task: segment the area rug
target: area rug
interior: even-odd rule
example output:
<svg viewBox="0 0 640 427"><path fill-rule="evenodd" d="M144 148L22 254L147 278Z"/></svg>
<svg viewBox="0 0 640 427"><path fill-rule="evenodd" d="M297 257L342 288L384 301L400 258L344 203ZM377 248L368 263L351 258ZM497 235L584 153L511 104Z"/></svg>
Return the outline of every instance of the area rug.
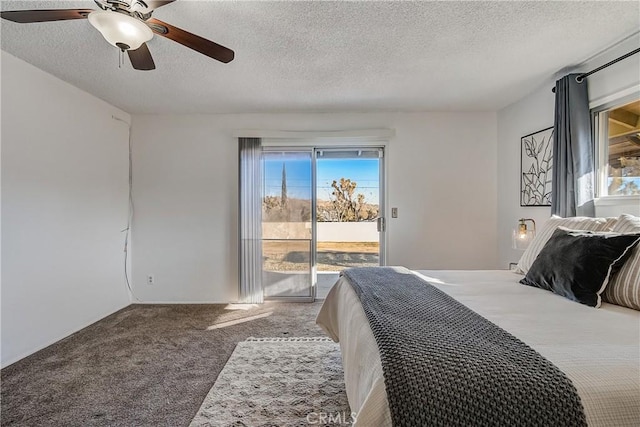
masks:
<svg viewBox="0 0 640 427"><path fill-rule="evenodd" d="M319 337L297 338L250 338L238 344L191 423L190 427L211 426L258 426L349 425L352 419L344 387L344 380L339 345L327 338Z"/></svg>

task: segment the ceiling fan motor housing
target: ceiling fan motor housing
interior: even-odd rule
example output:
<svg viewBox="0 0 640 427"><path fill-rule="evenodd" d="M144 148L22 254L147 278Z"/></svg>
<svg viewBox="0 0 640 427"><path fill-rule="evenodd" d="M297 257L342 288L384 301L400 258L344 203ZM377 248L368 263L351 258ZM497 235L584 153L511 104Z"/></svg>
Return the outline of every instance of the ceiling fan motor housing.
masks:
<svg viewBox="0 0 640 427"><path fill-rule="evenodd" d="M108 10L125 13L143 20L146 20L150 18L153 10L149 10L149 6L144 0L132 0L128 1L124 0L93 0L102 10Z"/></svg>

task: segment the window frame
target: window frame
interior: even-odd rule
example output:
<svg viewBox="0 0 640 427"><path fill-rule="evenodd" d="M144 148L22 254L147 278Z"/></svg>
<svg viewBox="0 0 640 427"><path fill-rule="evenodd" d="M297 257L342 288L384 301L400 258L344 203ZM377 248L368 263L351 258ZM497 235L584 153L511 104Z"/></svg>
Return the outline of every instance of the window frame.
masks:
<svg viewBox="0 0 640 427"><path fill-rule="evenodd" d="M595 198L615 203L616 200L625 201L636 199L640 200L640 195L608 195L608 150L609 146L608 133L608 117L605 113L632 102L640 100L640 87L631 93L618 97L611 101L601 104L590 109L592 125L592 136L594 143L596 175L595 190Z"/></svg>

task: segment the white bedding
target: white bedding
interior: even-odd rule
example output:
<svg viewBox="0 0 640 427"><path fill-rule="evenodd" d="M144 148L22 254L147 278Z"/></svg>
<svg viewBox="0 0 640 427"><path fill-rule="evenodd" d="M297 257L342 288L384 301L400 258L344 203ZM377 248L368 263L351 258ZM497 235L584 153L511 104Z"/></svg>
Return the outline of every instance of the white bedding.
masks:
<svg viewBox="0 0 640 427"><path fill-rule="evenodd" d="M527 344L553 363L569 377L580 395L589 426L640 426L640 312L606 303L596 309L571 301L547 291L518 284L522 276L509 271L419 271L415 273ZM317 322L331 338L340 343L344 368L346 391L352 411L357 414L356 426L385 426L391 424L378 348L364 312L357 296L345 278L340 278L329 293L318 316Z"/></svg>

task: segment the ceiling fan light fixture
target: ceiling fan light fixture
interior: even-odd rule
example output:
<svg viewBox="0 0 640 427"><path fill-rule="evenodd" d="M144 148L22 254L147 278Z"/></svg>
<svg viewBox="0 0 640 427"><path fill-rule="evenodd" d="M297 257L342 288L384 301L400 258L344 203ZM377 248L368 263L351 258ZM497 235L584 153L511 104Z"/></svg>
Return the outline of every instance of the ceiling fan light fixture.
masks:
<svg viewBox="0 0 640 427"><path fill-rule="evenodd" d="M110 44L124 50L128 49L132 50L136 50L144 43L150 40L153 36L153 31L142 21L122 13L107 11L93 11L88 16L89 21L103 36Z"/></svg>

